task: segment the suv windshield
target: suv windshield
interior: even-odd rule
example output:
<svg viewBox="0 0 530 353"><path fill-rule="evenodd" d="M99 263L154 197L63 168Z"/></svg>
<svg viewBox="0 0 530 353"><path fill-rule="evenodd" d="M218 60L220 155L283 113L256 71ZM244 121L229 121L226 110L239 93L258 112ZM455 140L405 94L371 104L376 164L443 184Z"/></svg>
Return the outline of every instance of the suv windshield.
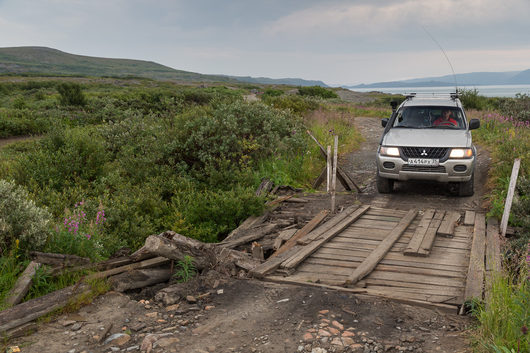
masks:
<svg viewBox="0 0 530 353"><path fill-rule="evenodd" d="M462 110L456 107L438 106L408 106L399 110L393 124L393 127L402 128L414 128L418 129L433 128L458 129L465 129L464 121L465 121Z"/></svg>

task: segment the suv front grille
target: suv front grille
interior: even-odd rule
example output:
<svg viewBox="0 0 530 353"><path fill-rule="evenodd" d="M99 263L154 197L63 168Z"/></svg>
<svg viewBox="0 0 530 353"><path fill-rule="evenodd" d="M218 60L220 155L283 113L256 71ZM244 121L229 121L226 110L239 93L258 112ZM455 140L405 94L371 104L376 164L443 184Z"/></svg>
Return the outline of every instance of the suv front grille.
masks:
<svg viewBox="0 0 530 353"><path fill-rule="evenodd" d="M444 159L448 152L449 148L435 147L401 147L402 154L407 158L419 158L440 159Z"/></svg>
<svg viewBox="0 0 530 353"><path fill-rule="evenodd" d="M437 167L431 166L413 166L406 164L402 166L402 171L416 172L431 173L446 173L446 170L445 166L435 166Z"/></svg>

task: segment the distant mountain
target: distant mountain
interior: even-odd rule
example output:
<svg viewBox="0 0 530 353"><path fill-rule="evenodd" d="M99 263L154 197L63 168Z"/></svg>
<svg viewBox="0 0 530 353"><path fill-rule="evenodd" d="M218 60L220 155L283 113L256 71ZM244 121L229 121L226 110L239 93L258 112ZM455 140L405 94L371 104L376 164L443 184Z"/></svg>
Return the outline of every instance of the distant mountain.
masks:
<svg viewBox="0 0 530 353"><path fill-rule="evenodd" d="M13 47L9 48L0 48L0 74L21 74L30 75L63 76L130 77L141 77L159 80L211 82L246 82L260 84L288 84L305 86L310 85L327 86L321 81L310 81L299 79L278 79L228 76L229 75L209 75L174 69L151 61L94 57L77 55L46 47Z"/></svg>
<svg viewBox="0 0 530 353"><path fill-rule="evenodd" d="M455 75L457 83L460 86L500 85L517 84L530 84L530 69L523 71L497 72L478 72L459 74ZM447 76L421 78L398 81L382 82L367 84L362 84L354 86L348 86L345 88L382 88L405 87L423 87L446 86L454 86L455 82L455 77L452 75L445 75Z"/></svg>

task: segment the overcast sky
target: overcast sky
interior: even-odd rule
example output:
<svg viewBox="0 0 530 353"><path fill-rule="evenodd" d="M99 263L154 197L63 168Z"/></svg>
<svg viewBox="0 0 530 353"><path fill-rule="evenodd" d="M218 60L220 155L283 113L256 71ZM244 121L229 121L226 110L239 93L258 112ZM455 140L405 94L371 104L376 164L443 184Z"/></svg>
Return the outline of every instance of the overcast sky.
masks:
<svg viewBox="0 0 530 353"><path fill-rule="evenodd" d="M322 80L329 84L354 84L451 74L451 68L437 45L422 28L425 27L444 49L450 59L456 73L523 70L530 69L530 0L352 0L348 1L284 0L0 0L0 47L25 46L45 46L80 55L150 60L178 69L202 73L279 78L290 77Z"/></svg>

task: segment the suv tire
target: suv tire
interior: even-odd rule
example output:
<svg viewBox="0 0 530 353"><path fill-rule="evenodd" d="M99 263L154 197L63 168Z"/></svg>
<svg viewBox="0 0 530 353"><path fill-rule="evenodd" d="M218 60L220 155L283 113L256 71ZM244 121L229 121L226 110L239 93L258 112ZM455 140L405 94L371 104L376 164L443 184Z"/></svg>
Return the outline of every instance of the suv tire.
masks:
<svg viewBox="0 0 530 353"><path fill-rule="evenodd" d="M393 189L394 184L394 180L381 177L378 173L376 179L376 184L378 192L386 194L387 193L391 193Z"/></svg>
<svg viewBox="0 0 530 353"><path fill-rule="evenodd" d="M458 195L461 196L472 196L474 193L474 173L473 173L470 180L466 182L463 182L459 183L458 187L459 187L458 191Z"/></svg>

